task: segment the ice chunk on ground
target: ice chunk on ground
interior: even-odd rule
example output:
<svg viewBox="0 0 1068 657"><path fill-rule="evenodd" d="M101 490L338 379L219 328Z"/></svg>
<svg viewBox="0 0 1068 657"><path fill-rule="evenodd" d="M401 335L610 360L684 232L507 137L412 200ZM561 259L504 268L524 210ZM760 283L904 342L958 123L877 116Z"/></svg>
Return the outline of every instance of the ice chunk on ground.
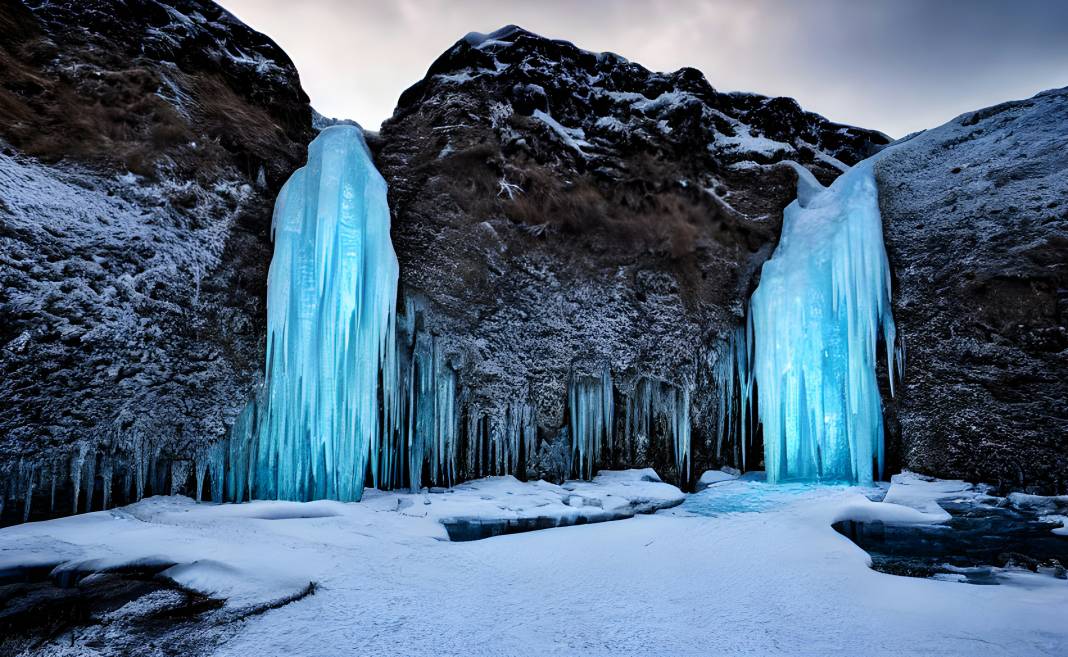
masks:
<svg viewBox="0 0 1068 657"><path fill-rule="evenodd" d="M738 478L738 473L731 468L726 468L719 470L709 470L704 472L699 479L696 485L696 491L700 491L714 484L721 483L725 481L732 481Z"/></svg>
<svg viewBox="0 0 1068 657"><path fill-rule="evenodd" d="M950 519L950 514L939 505L939 501L966 500L974 500L985 492L975 485L961 480L941 480L906 471L892 476L890 487L883 501L889 503L910 507L920 511L934 518L939 518L943 521Z"/></svg>

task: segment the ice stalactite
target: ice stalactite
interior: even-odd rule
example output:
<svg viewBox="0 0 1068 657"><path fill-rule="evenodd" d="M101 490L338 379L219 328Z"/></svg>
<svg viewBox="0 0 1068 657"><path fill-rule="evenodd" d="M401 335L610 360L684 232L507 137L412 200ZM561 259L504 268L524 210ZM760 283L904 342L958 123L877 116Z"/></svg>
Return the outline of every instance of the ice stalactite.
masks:
<svg viewBox="0 0 1068 657"><path fill-rule="evenodd" d="M606 365L599 377L572 375L568 391L569 432L572 443L572 469L575 474L586 479L592 478L596 466L602 462L602 451L611 450L614 427L614 412L613 385L610 370Z"/></svg>
<svg viewBox="0 0 1068 657"><path fill-rule="evenodd" d="M250 500L253 496L252 486L255 478L256 436L260 418L257 403L253 399L242 410L235 419L230 432L227 447L228 466L226 470L226 484L230 501L237 502Z"/></svg>
<svg viewBox="0 0 1068 657"><path fill-rule="evenodd" d="M572 376L568 392L568 429L571 441L572 475L590 479L599 467L611 467L619 464L648 462L653 457L654 449L668 457L680 482L690 477L691 426L689 387L649 377L640 377L629 391L620 392L623 403L621 413L616 410L614 382L610 371L606 366L600 376Z"/></svg>
<svg viewBox="0 0 1068 657"><path fill-rule="evenodd" d="M376 485L382 488L393 488L407 484L410 489L417 490L425 483L447 486L457 481L459 476L458 449L461 425L457 374L445 355L440 340L421 328L425 311L421 302L409 297L405 301L405 313L398 319L396 352L391 355L384 368L383 380L393 382L383 392L387 414L375 470ZM424 483L424 474L430 479Z"/></svg>
<svg viewBox="0 0 1068 657"><path fill-rule="evenodd" d="M86 443L79 443L75 450L74 455L71 461L71 468L70 475L73 489L72 502L72 513L78 513L78 504L82 480L83 469L86 457L87 447Z"/></svg>
<svg viewBox="0 0 1068 657"><path fill-rule="evenodd" d="M895 343L895 329L890 306L890 273L884 245L871 159L842 174L828 189L802 195L785 210L781 239L773 257L763 265L761 280L750 301L752 368L757 387L758 412L763 428L767 477L772 482L796 479L872 483L874 466L881 472L884 456L881 403L876 376L877 345L881 338L889 352ZM893 387L895 358L888 353L889 376Z"/></svg>
<svg viewBox="0 0 1068 657"><path fill-rule="evenodd" d="M210 478L211 498L216 503L225 501L224 492L226 465L226 456L228 445L228 441L223 440L211 445L208 449L206 454L208 473Z"/></svg>
<svg viewBox="0 0 1068 657"><path fill-rule="evenodd" d="M718 352L713 352L716 358L712 366L717 394L716 405L717 428L716 435L716 457L722 459L724 446L735 450L734 457L738 465L744 469L752 438L752 406L753 378L750 366L752 341L747 336L747 325L741 325L733 331Z"/></svg>
<svg viewBox="0 0 1068 657"><path fill-rule="evenodd" d="M105 510L109 508L111 500L113 480L113 459L111 455L105 455L102 459L101 468L102 490L102 503L101 508Z"/></svg>
<svg viewBox="0 0 1068 657"><path fill-rule="evenodd" d="M380 381L384 362L394 350L398 263L390 238L390 220L385 181L375 168L360 128L341 124L323 130L309 147L308 164L293 174L277 197L274 220L275 248L268 279L268 340L263 424L257 447L254 489L259 497L299 500L326 498L350 501L361 499L369 459L378 449L380 395L393 381Z"/></svg>
<svg viewBox="0 0 1068 657"><path fill-rule="evenodd" d="M466 474L468 478L496 475L521 474L521 458L529 464L535 455L537 430L534 408L528 402L513 400L502 407L491 411L482 411L476 408L468 408L465 440L467 441Z"/></svg>
<svg viewBox="0 0 1068 657"><path fill-rule="evenodd" d="M629 450L639 452L635 455L641 460L646 459L646 451L655 434L659 435L668 447L679 481L686 481L690 475L691 430L690 407L690 391L688 386L674 384L649 377L643 377L637 381L632 393L627 397L623 425L623 441Z"/></svg>

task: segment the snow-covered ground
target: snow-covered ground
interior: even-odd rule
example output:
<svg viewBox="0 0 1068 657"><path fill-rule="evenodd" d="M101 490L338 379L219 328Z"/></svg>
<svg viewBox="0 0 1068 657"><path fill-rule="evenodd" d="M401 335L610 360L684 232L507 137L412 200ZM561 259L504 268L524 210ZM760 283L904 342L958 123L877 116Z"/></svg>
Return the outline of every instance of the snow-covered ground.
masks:
<svg viewBox="0 0 1068 657"><path fill-rule="evenodd" d="M505 654L630 655L786 654L791 655L1068 655L1068 581L1028 572L1005 573L1001 586L981 586L881 574L870 569L868 555L830 526L842 518L930 522L940 517L925 501L950 494L954 485L906 477L896 481L888 495L904 496L909 505L873 502L878 490L794 484L774 486L749 478L722 477L674 508L625 520L506 535L473 542L450 542L439 520L459 516L491 518L555 517L678 502L682 494L643 471L628 471L562 487L542 482L525 484L506 477L469 482L452 492L411 494L370 492L357 504L261 502L239 505L198 505L185 498L152 498L122 509L12 527L0 531L0 569L19 563L68 563L63 568L87 571L134 560L181 564L164 572L186 586L228 597L228 607L252 606L298 594L315 581L315 594L240 622L217 655L492 655Z"/></svg>

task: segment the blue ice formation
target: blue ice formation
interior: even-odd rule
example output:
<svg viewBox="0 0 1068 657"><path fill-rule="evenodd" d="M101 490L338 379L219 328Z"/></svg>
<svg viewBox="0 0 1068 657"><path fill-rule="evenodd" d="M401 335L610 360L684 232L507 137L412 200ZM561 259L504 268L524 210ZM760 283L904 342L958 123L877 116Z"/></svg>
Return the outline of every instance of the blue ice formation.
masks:
<svg viewBox="0 0 1068 657"><path fill-rule="evenodd" d="M395 363L386 363L397 371L388 377L395 382L388 394L386 407L390 409L377 459L376 484L381 488L397 488L407 483L412 490L417 490L427 483L450 485L459 480L458 454L461 425L457 373L448 363L439 338L417 328L418 320L424 311L421 304L408 297L405 302L405 311L398 322L398 346ZM424 471L428 474L430 482L423 482Z"/></svg>
<svg viewBox="0 0 1068 657"><path fill-rule="evenodd" d="M258 497L300 500L327 498L351 502L361 498L368 466L378 452L380 397L384 397L385 421L392 421L395 367L388 367L396 353L395 336L398 263L390 238L390 218L385 181L374 166L360 128L340 124L323 130L309 147L308 164L294 172L280 192L275 207L273 228L275 247L268 278L268 336L265 385L258 440L254 441L254 492Z"/></svg>
<svg viewBox="0 0 1068 657"><path fill-rule="evenodd" d="M884 458L882 411L876 372L877 346L881 338L886 345L890 388L893 393L895 328L890 305L891 292L890 273L884 245L872 160L867 160L848 170L823 192L811 189L814 180L802 179L806 192L785 209L781 239L773 257L763 265L760 283L750 300L749 330L752 376L756 383L758 414L764 430L765 465L768 481L807 480L854 482L869 485L876 467L881 477ZM748 380L748 372L738 378Z"/></svg>

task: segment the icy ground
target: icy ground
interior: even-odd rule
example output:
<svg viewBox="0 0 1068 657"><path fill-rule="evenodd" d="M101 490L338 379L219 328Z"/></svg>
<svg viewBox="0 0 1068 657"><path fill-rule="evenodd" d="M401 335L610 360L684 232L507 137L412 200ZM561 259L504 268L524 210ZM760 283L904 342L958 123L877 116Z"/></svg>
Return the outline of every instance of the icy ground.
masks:
<svg viewBox="0 0 1068 657"><path fill-rule="evenodd" d="M122 509L12 527L0 531L0 569L17 564L70 562L60 568L88 571L140 559L182 564L163 572L186 586L228 598L227 607L256 605L298 594L314 581L314 594L231 625L233 633L215 649L218 655L498 655L502 654L631 655L787 654L826 657L841 655L1068 655L1068 582L1028 572L1005 572L1001 586L981 586L881 574L868 568L869 556L830 526L845 518L932 522L941 518L931 501L983 493L946 483L899 477L889 491L904 504L873 502L882 490L795 484L774 486L745 478L723 478L674 508L621 521L544 530L461 543L449 542L439 520L459 515L485 517L562 516L677 503L683 496L671 486L654 481L650 471L626 471L563 487L502 477L470 482L451 492L411 494L369 492L361 504L265 502L236 505L198 505L185 498L151 498Z"/></svg>

